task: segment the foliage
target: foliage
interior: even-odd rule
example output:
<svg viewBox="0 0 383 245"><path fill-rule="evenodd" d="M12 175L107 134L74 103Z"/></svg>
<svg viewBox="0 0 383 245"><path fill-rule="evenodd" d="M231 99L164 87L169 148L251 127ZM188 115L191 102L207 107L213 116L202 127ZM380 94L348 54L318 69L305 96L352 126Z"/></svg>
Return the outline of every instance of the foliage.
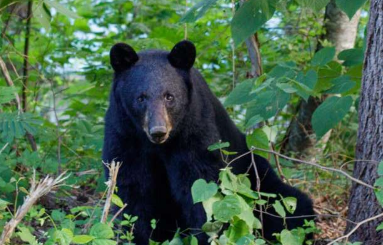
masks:
<svg viewBox="0 0 383 245"><path fill-rule="evenodd" d="M186 37L196 44L198 52L196 65L208 82L210 87L222 101L230 114L240 128L247 131L247 146L267 149L274 147L279 150L289 122L293 119L300 100L308 100L310 95L318 98L329 96L314 114L312 123L318 139L331 130L336 132L325 146L323 156L318 156L322 164L327 165L352 159L357 125L356 119L364 49L363 32L359 31L356 47L337 54L331 44L325 41L323 50L314 53L318 38L324 34L323 21L324 9L329 0L312 1L304 0L255 0L241 1L215 0L186 2L171 0L125 0L109 1L87 0L62 1L54 0L32 0L32 16L27 16L27 0L5 0L0 2L0 24L2 31L0 42L0 56L5 62L15 87L10 87L2 75L0 79L0 233L27 193L32 170L36 168L38 177L66 170L73 172L66 185L56 191L53 206L44 202L32 208L12 239L13 244L117 244L117 240L127 244L134 242L134 224L139 217L124 215L122 220L117 219L110 225L98 223L101 212L101 202L105 188L101 159L103 123L112 76L108 56L109 48L118 41L127 42L138 50L153 48L170 50L173 44ZM279 198L273 203L265 203L265 197L250 190L246 176L234 176L228 167L221 172L219 185L199 179L192 188L194 201L203 203L209 219L203 228L216 244L266 244L259 236L260 223L250 210L255 205L269 205L282 217L294 209L295 201L288 197ZM333 194L332 186L345 186L345 180L302 166L296 166L281 160L284 176L300 183L314 180L319 177L332 180L316 187L299 185L317 193L326 190ZM259 36L264 74L256 79L247 75L251 68L244 41L255 33ZM284 231L276 236L281 244L301 244L305 233L315 231L312 223L303 228ZM351 18L365 4L365 0L336 0L337 5ZM28 84L24 84L24 48L28 18L30 20ZM173 239L163 244L198 244L194 236L182 239L178 232ZM16 92L21 98L24 87L27 107L27 112L19 112L15 99ZM229 142L219 142L208 150L219 150L225 157L236 153L225 150ZM121 207L123 202L114 195L114 205ZM266 152L256 151L276 163ZM367 20L365 16L361 23L362 31ZM381 201L380 189L376 189L377 198ZM380 177L374 184L381 188ZM154 219L150 227L157 228ZM31 141L37 144L36 152Z"/></svg>

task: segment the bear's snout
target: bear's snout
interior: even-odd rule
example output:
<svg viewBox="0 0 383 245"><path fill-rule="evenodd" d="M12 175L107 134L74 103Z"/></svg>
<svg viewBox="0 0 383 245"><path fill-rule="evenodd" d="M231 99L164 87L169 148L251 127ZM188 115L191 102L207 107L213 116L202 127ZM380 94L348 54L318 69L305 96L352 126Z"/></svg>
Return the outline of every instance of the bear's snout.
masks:
<svg viewBox="0 0 383 245"><path fill-rule="evenodd" d="M155 126L151 128L150 127L149 133L152 140L156 142L154 143L162 143L166 140L167 130L165 126Z"/></svg>
<svg viewBox="0 0 383 245"><path fill-rule="evenodd" d="M161 144L165 142L168 138L171 130L172 130L172 126L169 119L167 111L165 107L160 105L160 104L155 105L151 106L151 110L146 113L144 123L144 131L145 131L147 135L149 140L153 143L157 144Z"/></svg>

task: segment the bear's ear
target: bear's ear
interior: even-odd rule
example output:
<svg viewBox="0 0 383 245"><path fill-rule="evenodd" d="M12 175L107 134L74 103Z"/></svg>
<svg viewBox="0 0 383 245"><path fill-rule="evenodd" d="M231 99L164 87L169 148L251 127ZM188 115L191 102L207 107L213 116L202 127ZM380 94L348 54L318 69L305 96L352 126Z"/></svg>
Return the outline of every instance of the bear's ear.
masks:
<svg viewBox="0 0 383 245"><path fill-rule="evenodd" d="M195 61L196 55L196 49L193 43L189 41L185 40L183 40L175 45L171 51L168 56L168 59L172 66L183 69L190 69L193 65Z"/></svg>
<svg viewBox="0 0 383 245"><path fill-rule="evenodd" d="M110 53L110 63L113 68L116 72L120 72L126 70L136 62L137 62L139 58L137 54L134 49L130 46L124 43L117 43L111 48Z"/></svg>

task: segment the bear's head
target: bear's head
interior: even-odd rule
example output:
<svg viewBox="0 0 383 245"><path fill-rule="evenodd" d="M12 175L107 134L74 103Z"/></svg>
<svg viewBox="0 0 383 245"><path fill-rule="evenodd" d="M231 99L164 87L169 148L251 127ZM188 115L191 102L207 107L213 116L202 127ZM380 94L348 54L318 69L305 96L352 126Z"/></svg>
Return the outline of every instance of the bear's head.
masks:
<svg viewBox="0 0 383 245"><path fill-rule="evenodd" d="M154 50L145 51L137 53L131 46L123 43L119 43L113 46L110 52L110 61L115 73L113 92L116 99L130 119L133 121L138 130L143 130L152 143L159 144L166 142L186 115L190 98L191 88L190 73L196 57L196 50L194 45L188 41L181 41L175 45L170 52Z"/></svg>

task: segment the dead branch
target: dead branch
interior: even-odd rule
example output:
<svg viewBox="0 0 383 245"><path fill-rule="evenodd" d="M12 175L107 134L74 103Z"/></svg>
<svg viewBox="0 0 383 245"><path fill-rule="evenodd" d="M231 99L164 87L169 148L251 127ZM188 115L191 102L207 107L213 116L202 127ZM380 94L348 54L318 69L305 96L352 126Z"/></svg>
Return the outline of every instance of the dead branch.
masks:
<svg viewBox="0 0 383 245"><path fill-rule="evenodd" d="M371 185L364 182L360 180L353 177L347 173L339 169L323 166L317 163L313 162L306 161L294 158L292 158L277 152L265 149L255 147L251 147L253 148L252 151L256 150L266 152L272 154L274 154L278 156L291 161L300 163L313 166L319 168L323 170L328 171L336 172L343 175L353 181L364 186L373 189L377 189Z"/></svg>
<svg viewBox="0 0 383 245"><path fill-rule="evenodd" d="M343 236L338 238L327 244L328 245L334 244L339 241L344 239L348 239L360 226L366 223L377 219L383 217L383 213L377 215L366 219L362 221L357 223L355 226L350 232Z"/></svg>
<svg viewBox="0 0 383 245"><path fill-rule="evenodd" d="M120 162L116 162L113 160L110 164L106 163L103 164L108 168L109 172L109 178L107 182L106 183L108 188L107 195L101 219L101 223L106 223L109 212L111 205L112 198L116 184L117 180L117 175L121 164Z"/></svg>
<svg viewBox="0 0 383 245"><path fill-rule="evenodd" d="M50 177L49 175L42 179L36 184L36 174L34 170L31 186L28 194L22 206L18 208L16 213L14 217L4 226L3 232L0 238L0 245L3 245L9 242L9 240L17 226L21 221L30 209L35 204L38 199L47 194L53 189L63 185L63 183L70 175L64 176L67 172L61 173L58 177L54 178Z"/></svg>

